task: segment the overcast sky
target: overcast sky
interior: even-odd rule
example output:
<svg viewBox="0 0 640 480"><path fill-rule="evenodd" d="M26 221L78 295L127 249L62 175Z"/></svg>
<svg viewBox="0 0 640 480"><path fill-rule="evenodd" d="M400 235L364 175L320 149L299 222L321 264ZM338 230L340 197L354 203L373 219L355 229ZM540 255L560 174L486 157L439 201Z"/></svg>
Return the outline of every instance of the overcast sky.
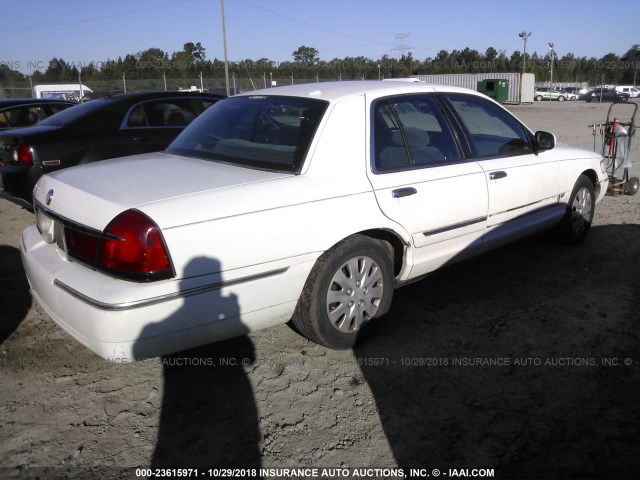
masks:
<svg viewBox="0 0 640 480"><path fill-rule="evenodd" d="M533 32L527 43L527 53L546 54L551 41L559 57L571 51L577 56L600 57L610 52L622 55L634 44L640 44L640 0L622 0L613 3L591 0L504 0L500 1L456 0L369 0L225 0L228 57L231 61L266 58L276 61L292 61L292 52L302 45L316 48L323 60L356 56L378 59L383 55L398 56L403 49L419 60L435 56L438 51L471 48L483 53L490 46L509 55L516 50L523 51L523 42L517 34L522 31ZM44 70L53 56L75 63L101 62L154 47L170 53L181 49L185 42L202 42L208 59L223 59L221 9L221 0L0 0L3 22L0 63L27 74L37 68Z"/></svg>

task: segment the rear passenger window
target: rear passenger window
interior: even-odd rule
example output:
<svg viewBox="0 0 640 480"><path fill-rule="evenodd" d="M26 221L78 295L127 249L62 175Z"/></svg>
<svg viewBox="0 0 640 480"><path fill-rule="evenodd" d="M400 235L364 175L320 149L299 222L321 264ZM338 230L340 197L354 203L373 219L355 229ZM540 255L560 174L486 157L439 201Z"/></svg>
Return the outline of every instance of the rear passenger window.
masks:
<svg viewBox="0 0 640 480"><path fill-rule="evenodd" d="M381 100L374 104L373 116L375 168L380 172L425 166L458 160L461 156L455 140L439 107L431 95L412 95Z"/></svg>
<svg viewBox="0 0 640 480"><path fill-rule="evenodd" d="M30 107L26 106L21 106L13 109L7 110L4 112L6 120L11 127L25 127L34 125L47 117L46 113L41 106L34 106Z"/></svg>
<svg viewBox="0 0 640 480"><path fill-rule="evenodd" d="M142 103L133 108L126 123L127 127L183 127L189 124L197 115L194 105L189 99L184 99L164 100L159 100Z"/></svg>
<svg viewBox="0 0 640 480"><path fill-rule="evenodd" d="M532 152L528 138L523 127L517 120L495 104L482 98L471 95L455 94L447 94L446 96L453 108L460 118L470 135L476 154L481 157L527 154Z"/></svg>

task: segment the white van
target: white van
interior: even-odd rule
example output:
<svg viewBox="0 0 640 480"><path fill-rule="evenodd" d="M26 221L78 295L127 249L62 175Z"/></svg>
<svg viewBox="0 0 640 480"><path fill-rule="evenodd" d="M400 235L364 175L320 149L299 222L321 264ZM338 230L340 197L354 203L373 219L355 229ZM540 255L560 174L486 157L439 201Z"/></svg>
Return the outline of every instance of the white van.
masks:
<svg viewBox="0 0 640 480"><path fill-rule="evenodd" d="M77 101L81 101L94 92L84 85L76 83L74 84L59 84L37 85L33 87L33 94L34 98L72 100Z"/></svg>
<svg viewBox="0 0 640 480"><path fill-rule="evenodd" d="M617 86L615 87L616 91L623 93L626 93L630 95L630 98L635 98L639 96L640 94L640 90L634 86L628 85L620 85L622 86Z"/></svg>

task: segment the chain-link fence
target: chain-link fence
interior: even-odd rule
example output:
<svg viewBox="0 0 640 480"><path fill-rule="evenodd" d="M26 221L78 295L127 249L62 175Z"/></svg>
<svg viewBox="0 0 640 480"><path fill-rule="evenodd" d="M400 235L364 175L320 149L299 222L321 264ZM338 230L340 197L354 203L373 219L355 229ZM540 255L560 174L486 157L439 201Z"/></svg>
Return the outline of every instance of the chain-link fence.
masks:
<svg viewBox="0 0 640 480"><path fill-rule="evenodd" d="M117 79L102 81L83 80L82 83L93 91L93 98L100 96L111 95L128 92L153 91L172 91L196 89L203 89L212 93L226 94L226 83L224 78L164 79ZM305 78L296 78L292 77L281 79L275 79L268 76L253 78L229 76L229 87L231 95L254 90L279 86L295 84L314 83L320 81L331 81L337 79ZM28 98L33 97L33 86L28 82L2 82L0 86L0 98Z"/></svg>

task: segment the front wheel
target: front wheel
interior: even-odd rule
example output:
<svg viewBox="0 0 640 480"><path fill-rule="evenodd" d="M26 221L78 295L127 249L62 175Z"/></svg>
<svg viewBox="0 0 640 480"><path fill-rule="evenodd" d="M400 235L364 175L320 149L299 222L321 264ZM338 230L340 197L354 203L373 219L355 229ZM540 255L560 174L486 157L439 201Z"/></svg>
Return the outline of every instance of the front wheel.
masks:
<svg viewBox="0 0 640 480"><path fill-rule="evenodd" d="M535 98L536 101L540 101L544 98L540 95L537 95Z"/></svg>
<svg viewBox="0 0 640 480"><path fill-rule="evenodd" d="M581 175L578 179L574 187L568 202L566 212L556 230L558 238L562 243L573 244L578 243L586 237L590 229L594 214L595 208L595 193L594 186L590 179L585 175Z"/></svg>
<svg viewBox="0 0 640 480"><path fill-rule="evenodd" d="M562 102L566 99L562 96L559 96L558 99L559 102Z"/></svg>
<svg viewBox="0 0 640 480"><path fill-rule="evenodd" d="M374 318L378 318L388 311L393 296L394 282L391 246L387 242L383 242L361 235L355 235L342 241L321 256L316 263L306 283L292 320L293 325L302 335L315 342L327 347L337 349L351 348L355 343L360 333Z"/></svg>

